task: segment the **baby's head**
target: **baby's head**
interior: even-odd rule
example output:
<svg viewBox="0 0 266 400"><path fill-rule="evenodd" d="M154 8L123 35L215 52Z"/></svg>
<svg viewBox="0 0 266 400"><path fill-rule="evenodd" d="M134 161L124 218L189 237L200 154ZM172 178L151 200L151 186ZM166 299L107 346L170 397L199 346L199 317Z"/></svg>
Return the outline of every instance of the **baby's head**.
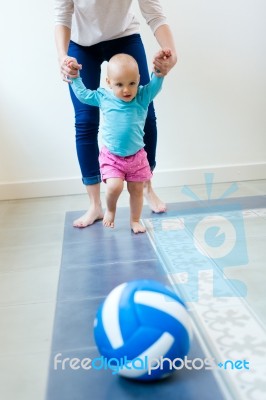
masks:
<svg viewBox="0 0 266 400"><path fill-rule="evenodd" d="M114 56L110 59L108 64L107 71L107 76L106 81L109 87L113 92L115 96L124 101L129 102L136 96L140 79L138 65L135 59L129 55L121 53Z"/></svg>

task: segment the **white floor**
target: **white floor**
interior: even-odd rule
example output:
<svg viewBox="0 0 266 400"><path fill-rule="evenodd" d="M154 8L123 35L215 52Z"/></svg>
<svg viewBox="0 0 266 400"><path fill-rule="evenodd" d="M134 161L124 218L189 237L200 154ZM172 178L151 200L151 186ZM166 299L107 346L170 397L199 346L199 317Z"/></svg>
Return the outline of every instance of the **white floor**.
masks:
<svg viewBox="0 0 266 400"><path fill-rule="evenodd" d="M0 398L7 400L43 400L44 396L47 376L50 347L51 341L62 246L65 212L86 209L87 205L86 195L6 201L0 202L0 326ZM265 246L266 228L265 209L261 213L261 220L253 224L253 229L261 229L261 248L256 251L256 262L257 270L255 274L248 272L244 278L250 290L250 297L251 305L259 318L266 326L266 298L263 294L266 281L266 275L262 269L265 263ZM233 197L266 195L266 180L262 181L238 182L239 189ZM168 202L192 201L182 193L182 187L173 187L157 189L159 196ZM214 185L212 197L218 197L229 187L228 183ZM205 185L195 185L192 190L202 199L207 199ZM118 202L120 206L128 206L128 197L126 191ZM258 241L253 242L252 246L258 246Z"/></svg>

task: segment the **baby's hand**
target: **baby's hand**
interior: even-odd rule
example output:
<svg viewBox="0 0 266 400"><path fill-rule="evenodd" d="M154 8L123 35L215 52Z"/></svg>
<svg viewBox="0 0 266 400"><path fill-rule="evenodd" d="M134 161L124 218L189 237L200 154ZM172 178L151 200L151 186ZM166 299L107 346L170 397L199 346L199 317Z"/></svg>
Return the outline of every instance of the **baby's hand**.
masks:
<svg viewBox="0 0 266 400"><path fill-rule="evenodd" d="M71 83L72 81L72 79L77 78L79 75L79 70L82 69L82 65L78 63L76 59L72 57L66 56L61 61L61 66L60 64L62 79L66 82Z"/></svg>
<svg viewBox="0 0 266 400"><path fill-rule="evenodd" d="M175 56L170 48L165 48L160 50L160 51L156 53L153 60L154 70L155 75L156 75L160 77L168 75L167 74L175 64L176 62L176 56Z"/></svg>
<svg viewBox="0 0 266 400"><path fill-rule="evenodd" d="M160 50L155 56L155 59L167 60L167 58L171 57L172 53L171 49L166 49L168 48Z"/></svg>
<svg viewBox="0 0 266 400"><path fill-rule="evenodd" d="M67 59L66 62L67 68L68 66L71 70L75 70L76 71L82 69L82 65L77 63L77 61L72 59Z"/></svg>

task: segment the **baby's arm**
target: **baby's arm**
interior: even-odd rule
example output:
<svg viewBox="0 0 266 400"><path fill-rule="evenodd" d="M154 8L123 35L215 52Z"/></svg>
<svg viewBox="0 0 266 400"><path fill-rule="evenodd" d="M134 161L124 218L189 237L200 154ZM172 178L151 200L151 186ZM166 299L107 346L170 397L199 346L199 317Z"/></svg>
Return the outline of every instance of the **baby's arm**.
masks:
<svg viewBox="0 0 266 400"><path fill-rule="evenodd" d="M142 103L146 105L147 106L156 96L161 90L164 77L157 76L156 74L152 73L151 79L149 83L144 86L140 88L139 92L142 100Z"/></svg>
<svg viewBox="0 0 266 400"><path fill-rule="evenodd" d="M74 93L80 102L90 105L95 106L100 106L100 99L99 92L96 90L91 90L86 88L82 81L81 77L77 77L79 78L75 78L71 79L71 89L72 87Z"/></svg>
<svg viewBox="0 0 266 400"><path fill-rule="evenodd" d="M76 78L70 78L70 80L71 86L76 96L79 100L81 102L86 104L95 106L99 106L99 96L97 91L93 90L87 89L83 83L78 72L78 77ZM82 65L77 63L78 62L73 61L73 59L69 59L67 63L67 65L70 69L78 71L82 69Z"/></svg>

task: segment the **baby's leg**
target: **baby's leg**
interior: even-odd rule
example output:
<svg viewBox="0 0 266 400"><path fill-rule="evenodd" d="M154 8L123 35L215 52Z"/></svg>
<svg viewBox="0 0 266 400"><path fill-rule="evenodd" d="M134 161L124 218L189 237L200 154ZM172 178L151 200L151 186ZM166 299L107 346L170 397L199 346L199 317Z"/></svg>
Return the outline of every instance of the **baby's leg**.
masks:
<svg viewBox="0 0 266 400"><path fill-rule="evenodd" d="M143 189L144 183L142 182L129 182L128 181L127 186L130 196L130 205L131 223L131 227L134 233L142 233L146 231L145 227L140 223L140 219L143 205Z"/></svg>
<svg viewBox="0 0 266 400"><path fill-rule="evenodd" d="M104 226L113 228L114 227L114 223L116 210L117 201L123 189L124 181L120 178L110 178L106 180L107 189L106 187L106 198L107 208L105 212L103 220L103 224Z"/></svg>

